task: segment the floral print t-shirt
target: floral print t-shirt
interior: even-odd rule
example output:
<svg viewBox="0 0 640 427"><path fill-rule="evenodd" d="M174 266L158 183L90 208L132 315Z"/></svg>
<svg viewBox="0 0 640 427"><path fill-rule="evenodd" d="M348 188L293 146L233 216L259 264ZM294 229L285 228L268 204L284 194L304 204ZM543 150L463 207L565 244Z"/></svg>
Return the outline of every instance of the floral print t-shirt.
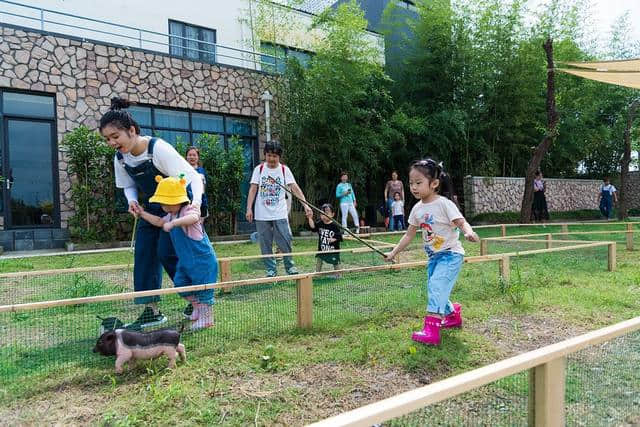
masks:
<svg viewBox="0 0 640 427"><path fill-rule="evenodd" d="M459 239L459 232L453 221L463 217L458 208L452 201L439 195L436 200L429 203L417 202L412 209L408 219L409 224L418 228L422 233L425 251L429 257L437 252L446 251L451 251L464 255L465 252Z"/></svg>

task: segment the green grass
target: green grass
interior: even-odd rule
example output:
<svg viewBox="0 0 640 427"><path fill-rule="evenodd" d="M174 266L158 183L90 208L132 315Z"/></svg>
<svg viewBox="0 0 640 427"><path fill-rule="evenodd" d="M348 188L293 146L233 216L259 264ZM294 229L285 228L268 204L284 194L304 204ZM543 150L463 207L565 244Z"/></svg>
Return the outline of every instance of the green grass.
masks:
<svg viewBox="0 0 640 427"><path fill-rule="evenodd" d="M96 356L90 351L97 335L98 316L114 315L132 321L138 310L129 302L109 302L0 315L0 416L9 424L36 424L58 422L75 424L132 425L154 424L299 425L327 416L596 328L636 316L640 307L640 263L635 252L626 252L623 245L618 245L618 271L606 272L607 247L512 258L512 291L498 279L496 263L465 264L452 295L464 305L464 329L443 331L443 344L437 348L422 347L409 340L411 331L419 328L424 314L424 267L400 272L346 275L342 280L314 279L314 328L310 331L296 330L294 282L239 289L217 298L215 328L183 337L189 360L172 371L166 369L166 360L142 362L119 377L113 373L113 359ZM620 424L638 408L631 403L637 398L639 338L632 338L578 354L569 361L567 389L568 420L590 415L591 424ZM422 415L430 424L478 422L499 425L521 424L526 418L527 376L523 372L395 422L399 425L419 424ZM59 293L42 290L43 297L92 293L109 286L123 286L126 278L70 275ZM178 296L164 297L161 307L175 325L184 304ZM257 245L241 244L215 247L219 255L257 252ZM496 244L489 247L492 252L539 248L539 244ZM261 274L260 264L245 263L233 274ZM298 264L309 272L315 264L313 257L299 257ZM300 240L294 245L297 251L315 248L314 240ZM425 259L417 243L406 257ZM351 260L352 264L378 262L369 255ZM478 254L478 245L464 243L468 254ZM625 414L607 412L608 407L627 407ZM384 236L375 240L396 242L400 236ZM481 234L496 235L500 231L480 229ZM509 234L520 234L524 230L509 228ZM602 227L588 225L578 229L593 230ZM515 301L510 292L522 293ZM540 227L525 228L540 233ZM614 238L623 243L624 234Z"/></svg>

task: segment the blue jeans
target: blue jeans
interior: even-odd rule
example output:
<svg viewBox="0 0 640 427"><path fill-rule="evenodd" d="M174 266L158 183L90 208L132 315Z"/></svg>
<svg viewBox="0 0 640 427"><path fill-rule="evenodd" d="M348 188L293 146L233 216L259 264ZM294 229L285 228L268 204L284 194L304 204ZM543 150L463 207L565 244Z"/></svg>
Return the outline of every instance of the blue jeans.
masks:
<svg viewBox="0 0 640 427"><path fill-rule="evenodd" d="M388 198L386 201L386 211L385 216L389 217L391 220L392 216L392 204L394 200L393 198Z"/></svg>
<svg viewBox="0 0 640 427"><path fill-rule="evenodd" d="M135 251L134 256L134 292L160 289L162 285L162 269L164 269L173 281L176 271L177 257L169 235L160 228L152 225L140 217L137 225ZM161 297L157 296L152 296L138 297L134 299L134 304L148 304L159 301Z"/></svg>
<svg viewBox="0 0 640 427"><path fill-rule="evenodd" d="M612 215L613 207L613 201L611 197L606 198L602 196L599 207L601 214L608 219L610 219Z"/></svg>
<svg viewBox="0 0 640 427"><path fill-rule="evenodd" d="M404 222L404 215L393 215L391 219L390 230L393 231L397 231L404 230L405 227Z"/></svg>
<svg viewBox="0 0 640 427"><path fill-rule="evenodd" d="M464 255L450 251L442 251L434 254L430 257L427 266L428 280L427 284L428 296L427 312L432 313L436 313L442 315L447 315L454 311L453 306L449 298L453 287L456 281L464 261Z"/></svg>

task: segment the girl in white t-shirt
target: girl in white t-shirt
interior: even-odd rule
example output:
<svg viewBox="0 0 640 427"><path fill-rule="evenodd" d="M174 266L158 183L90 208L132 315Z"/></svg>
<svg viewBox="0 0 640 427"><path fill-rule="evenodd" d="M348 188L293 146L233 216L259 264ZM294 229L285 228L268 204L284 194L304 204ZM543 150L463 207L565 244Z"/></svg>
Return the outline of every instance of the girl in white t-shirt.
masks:
<svg viewBox="0 0 640 427"><path fill-rule="evenodd" d="M455 204L448 198L439 194L450 195L450 179L441 166L431 159L416 161L411 166L409 176L410 192L419 200L412 209L408 221L409 225L405 234L393 250L386 257L389 262L413 240L418 230L422 231L425 250L428 256L428 294L427 315L424 319L424 326L422 330L412 334L412 340L429 345L440 345L440 328L460 327L462 323L461 312L461 305L457 303L453 304L448 300L463 263L464 250L460 242L458 229L462 230L466 239L478 243L479 238L466 221Z"/></svg>

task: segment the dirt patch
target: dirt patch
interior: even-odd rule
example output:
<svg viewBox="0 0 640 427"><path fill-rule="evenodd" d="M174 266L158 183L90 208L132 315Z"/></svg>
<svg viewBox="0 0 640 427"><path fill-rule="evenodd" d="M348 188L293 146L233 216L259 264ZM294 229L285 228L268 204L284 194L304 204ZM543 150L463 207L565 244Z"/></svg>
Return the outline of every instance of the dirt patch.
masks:
<svg viewBox="0 0 640 427"><path fill-rule="evenodd" d="M3 421L3 425L85 425L89 424L102 414L104 409L109 402L107 398L79 389L69 389L53 393L45 397L40 396L36 399L22 400L18 405L0 410L0 417Z"/></svg>
<svg viewBox="0 0 640 427"><path fill-rule="evenodd" d="M527 315L521 316L504 315L497 317L493 317L482 323L464 324L466 328L489 339L498 349L504 357L509 357L562 341L576 336L586 332L584 328L565 322L560 319L542 315Z"/></svg>
<svg viewBox="0 0 640 427"><path fill-rule="evenodd" d="M378 368L324 363L284 373L251 375L235 378L230 389L237 398L272 399L287 396L291 399L288 403L295 405L297 411L284 413L277 419L277 423L284 425L302 425L377 401L423 385L419 379L399 370L385 370Z"/></svg>

